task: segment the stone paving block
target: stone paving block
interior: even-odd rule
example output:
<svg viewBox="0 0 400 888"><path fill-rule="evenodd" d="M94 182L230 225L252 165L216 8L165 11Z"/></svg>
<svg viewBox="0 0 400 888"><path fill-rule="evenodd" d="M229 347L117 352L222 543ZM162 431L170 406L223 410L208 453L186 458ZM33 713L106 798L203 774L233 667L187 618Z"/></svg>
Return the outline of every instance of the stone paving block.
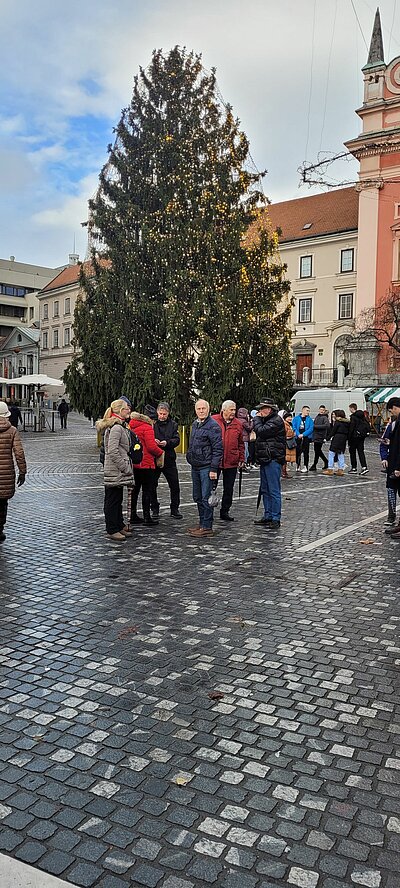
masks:
<svg viewBox="0 0 400 888"><path fill-rule="evenodd" d="M66 875L69 881L83 888L90 888L96 884L102 873L102 870L98 867L92 864L88 864L79 862L70 869Z"/></svg>

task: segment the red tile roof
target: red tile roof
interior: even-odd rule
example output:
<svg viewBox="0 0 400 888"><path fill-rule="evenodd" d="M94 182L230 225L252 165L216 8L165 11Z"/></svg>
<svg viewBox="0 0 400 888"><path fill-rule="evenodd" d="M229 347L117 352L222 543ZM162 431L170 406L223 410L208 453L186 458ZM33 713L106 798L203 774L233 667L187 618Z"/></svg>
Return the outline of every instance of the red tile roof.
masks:
<svg viewBox="0 0 400 888"><path fill-rule="evenodd" d="M86 274L90 274L92 267L91 261L86 261L71 265L66 267L40 291L42 293L66 287L79 282L80 274L82 267ZM108 266L112 263L105 259L100 260L100 264Z"/></svg>
<svg viewBox="0 0 400 888"><path fill-rule="evenodd" d="M270 205L268 209L268 215L273 229L280 228L282 232L279 238L281 243L349 231L356 231L358 227L358 205L359 195L354 186L299 198ZM310 223L311 227L303 228Z"/></svg>

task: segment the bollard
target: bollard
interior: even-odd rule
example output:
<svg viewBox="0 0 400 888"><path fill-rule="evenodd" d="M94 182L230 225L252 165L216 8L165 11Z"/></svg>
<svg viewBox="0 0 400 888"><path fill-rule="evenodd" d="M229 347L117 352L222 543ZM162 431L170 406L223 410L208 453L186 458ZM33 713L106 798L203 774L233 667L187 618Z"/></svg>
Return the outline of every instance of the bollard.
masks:
<svg viewBox="0 0 400 888"><path fill-rule="evenodd" d="M53 410L52 415L52 424L51 428L52 432L55 432L55 415Z"/></svg>

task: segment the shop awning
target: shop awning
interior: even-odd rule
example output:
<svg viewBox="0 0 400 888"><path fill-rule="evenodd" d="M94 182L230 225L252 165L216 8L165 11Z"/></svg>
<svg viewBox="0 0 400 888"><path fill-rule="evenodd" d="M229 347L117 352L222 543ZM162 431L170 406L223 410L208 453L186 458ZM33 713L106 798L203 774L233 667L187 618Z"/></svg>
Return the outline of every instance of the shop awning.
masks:
<svg viewBox="0 0 400 888"><path fill-rule="evenodd" d="M392 396L400 397L400 389L397 387L385 387L378 390L371 396L367 399L372 403L387 403Z"/></svg>

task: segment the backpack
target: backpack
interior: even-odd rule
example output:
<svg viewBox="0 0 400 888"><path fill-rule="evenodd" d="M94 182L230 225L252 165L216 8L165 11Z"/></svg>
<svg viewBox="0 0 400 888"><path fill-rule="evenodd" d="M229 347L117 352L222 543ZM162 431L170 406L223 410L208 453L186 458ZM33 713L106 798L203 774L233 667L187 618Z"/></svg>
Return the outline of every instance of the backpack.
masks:
<svg viewBox="0 0 400 888"><path fill-rule="evenodd" d="M364 439L369 435L370 431L370 424L366 418L363 419L365 420L360 421L356 430L356 437L359 438Z"/></svg>
<svg viewBox="0 0 400 888"><path fill-rule="evenodd" d="M143 447L139 438L133 431L129 429L131 440L129 455L132 465L137 465L141 463L143 458Z"/></svg>

